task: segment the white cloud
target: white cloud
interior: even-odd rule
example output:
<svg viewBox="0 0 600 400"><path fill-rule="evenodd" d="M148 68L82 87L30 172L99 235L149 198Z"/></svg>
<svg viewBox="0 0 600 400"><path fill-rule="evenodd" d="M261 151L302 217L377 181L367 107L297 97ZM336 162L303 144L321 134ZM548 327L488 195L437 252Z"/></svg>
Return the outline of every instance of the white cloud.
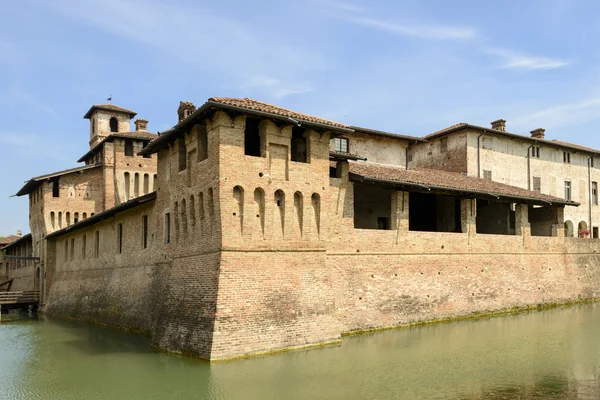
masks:
<svg viewBox="0 0 600 400"><path fill-rule="evenodd" d="M351 17L345 16L340 18L349 22L368 27L400 35L420 38L424 39L445 40L469 40L477 38L478 34L475 29L468 27L440 25L420 24L412 24L394 23L377 19L362 17Z"/></svg>
<svg viewBox="0 0 600 400"><path fill-rule="evenodd" d="M251 80L259 74L275 77L282 85L294 87L298 84L295 79L309 66L317 64L313 62L316 56L296 46L289 45L284 42L284 38L266 33L262 35L255 27L246 27L243 23L212 12L207 5L189 7L153 0L88 0L84 2L75 2L68 0L54 0L43 4L59 13L80 22L94 27L102 31L151 46L163 53L165 59L174 59L184 64L191 64L196 70L210 71L227 76L232 82L234 87L238 87ZM269 96L281 96L281 88L276 85L270 85L273 90ZM301 64L298 60L306 61Z"/></svg>
<svg viewBox="0 0 600 400"><path fill-rule="evenodd" d="M343 11L354 12L360 12L365 10L364 7L359 6L351 3L341 1L331 0L322 0L318 2L324 7Z"/></svg>
<svg viewBox="0 0 600 400"><path fill-rule="evenodd" d="M502 64L500 67L504 69L522 69L527 70L550 69L560 68L571 64L571 61L544 57L534 56L521 54L510 50L498 49L487 49L485 52L492 55L500 57L502 60Z"/></svg>

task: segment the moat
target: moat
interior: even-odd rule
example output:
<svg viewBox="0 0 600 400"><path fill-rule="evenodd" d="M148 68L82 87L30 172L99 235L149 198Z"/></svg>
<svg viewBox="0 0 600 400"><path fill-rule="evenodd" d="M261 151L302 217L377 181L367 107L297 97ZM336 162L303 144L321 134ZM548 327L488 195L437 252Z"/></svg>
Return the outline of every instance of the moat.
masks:
<svg viewBox="0 0 600 400"><path fill-rule="evenodd" d="M146 338L97 326L47 317L29 317L24 313L19 321L0 325L0 399L216 399L578 399L600 399L600 304L586 304L537 312L385 331L368 335L345 337L341 346L285 353L243 360L211 364L155 351Z"/></svg>

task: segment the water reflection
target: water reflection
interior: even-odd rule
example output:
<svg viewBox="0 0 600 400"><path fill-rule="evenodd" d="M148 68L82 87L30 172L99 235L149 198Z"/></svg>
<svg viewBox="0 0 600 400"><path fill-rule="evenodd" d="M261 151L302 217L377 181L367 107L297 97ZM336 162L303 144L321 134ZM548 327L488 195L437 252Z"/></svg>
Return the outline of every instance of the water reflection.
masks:
<svg viewBox="0 0 600 400"><path fill-rule="evenodd" d="M147 338L96 326L49 318L0 324L0 399L283 399L478 399L599 399L600 337L596 332L600 322L600 307L595 304L518 315L387 331L376 334L345 338L341 346L294 352L252 359L212 364L153 351Z"/></svg>

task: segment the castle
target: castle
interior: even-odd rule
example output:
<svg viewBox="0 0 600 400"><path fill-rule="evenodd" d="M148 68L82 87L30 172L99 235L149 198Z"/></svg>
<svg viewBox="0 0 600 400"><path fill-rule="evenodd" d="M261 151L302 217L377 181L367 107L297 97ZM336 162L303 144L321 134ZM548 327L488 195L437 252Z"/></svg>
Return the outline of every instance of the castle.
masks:
<svg viewBox="0 0 600 400"><path fill-rule="evenodd" d="M136 131L129 132L129 121L136 113L113 105L96 105L84 117L90 119L90 151L81 158L85 166L30 179L17 195L29 194L32 249L40 262L19 268L6 262L5 275L18 277L16 287L34 286L42 291L43 307L47 313L130 329L149 335L157 347L212 360L339 342L344 334L419 322L597 298L600 287L597 241L600 219L594 149L546 139L543 130L533 130L530 137L506 132L505 120L494 121L489 128L462 123L422 137L405 136L338 123L249 99L211 98L198 108L183 101L178 109L179 123L157 136L146 131L147 120L136 120Z"/></svg>

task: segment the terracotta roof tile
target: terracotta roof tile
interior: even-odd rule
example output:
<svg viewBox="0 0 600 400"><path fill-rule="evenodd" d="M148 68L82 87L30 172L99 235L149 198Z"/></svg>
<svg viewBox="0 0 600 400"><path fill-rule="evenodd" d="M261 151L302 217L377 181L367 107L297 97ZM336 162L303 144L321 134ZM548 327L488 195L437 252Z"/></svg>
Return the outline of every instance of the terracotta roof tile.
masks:
<svg viewBox="0 0 600 400"><path fill-rule="evenodd" d="M242 108L278 115L295 119L301 121L311 122L321 124L350 129L348 125L320 118L297 112L273 105L255 100L247 98L214 97L209 99L209 101Z"/></svg>
<svg viewBox="0 0 600 400"><path fill-rule="evenodd" d="M556 203L561 204L578 205L578 203L573 202L545 194L516 187L489 180L469 176L457 173L431 169L418 168L406 170L399 167L368 163L364 163L350 162L350 173L361 177L427 186L433 186L446 189L450 191L460 191L476 193L483 193L495 195L502 197L507 197L531 199L532 201Z"/></svg>
<svg viewBox="0 0 600 400"><path fill-rule="evenodd" d="M581 149L582 150L589 152L596 153L600 153L600 150L598 150L584 146L564 141L553 139L549 141L562 145Z"/></svg>
<svg viewBox="0 0 600 400"><path fill-rule="evenodd" d="M469 124L462 122L461 122L442 129L424 136L423 135L423 139L427 139L444 133L461 127L467 127Z"/></svg>
<svg viewBox="0 0 600 400"><path fill-rule="evenodd" d="M3 247L8 245L20 239L21 237L22 236L12 235L8 235L10 236L2 237L0 239L0 247Z"/></svg>
<svg viewBox="0 0 600 400"><path fill-rule="evenodd" d="M99 109L116 112L126 113L130 115L130 118L133 118L137 113L131 110L127 109L111 104L96 104L98 105L93 105L84 116L85 120L91 118L92 113L97 109Z"/></svg>

